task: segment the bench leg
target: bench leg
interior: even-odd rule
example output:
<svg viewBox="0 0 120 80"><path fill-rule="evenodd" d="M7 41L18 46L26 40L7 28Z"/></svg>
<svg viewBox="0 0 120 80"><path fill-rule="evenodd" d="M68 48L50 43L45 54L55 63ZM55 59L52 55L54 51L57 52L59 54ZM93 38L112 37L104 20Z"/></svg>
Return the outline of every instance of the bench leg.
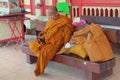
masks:
<svg viewBox="0 0 120 80"><path fill-rule="evenodd" d="M26 54L27 62L27 63L31 64L36 62L37 61L37 57L30 55Z"/></svg>
<svg viewBox="0 0 120 80"><path fill-rule="evenodd" d="M88 80L101 80L101 79L110 75L113 73L113 69L109 69L109 70L104 71L106 72L101 73L97 73L89 72L85 72L85 76L87 79Z"/></svg>

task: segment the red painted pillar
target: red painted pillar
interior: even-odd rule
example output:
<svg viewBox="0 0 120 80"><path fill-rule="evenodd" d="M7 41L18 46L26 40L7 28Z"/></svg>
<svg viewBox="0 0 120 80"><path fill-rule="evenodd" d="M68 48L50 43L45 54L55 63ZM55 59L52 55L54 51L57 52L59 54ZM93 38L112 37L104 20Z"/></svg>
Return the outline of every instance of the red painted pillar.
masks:
<svg viewBox="0 0 120 80"><path fill-rule="evenodd" d="M45 16L46 12L45 11L45 0L41 0L41 15L44 16Z"/></svg>
<svg viewBox="0 0 120 80"><path fill-rule="evenodd" d="M30 4L31 14L34 15L35 15L35 0L30 0Z"/></svg>
<svg viewBox="0 0 120 80"><path fill-rule="evenodd" d="M53 7L54 6L56 6L57 0L52 0Z"/></svg>

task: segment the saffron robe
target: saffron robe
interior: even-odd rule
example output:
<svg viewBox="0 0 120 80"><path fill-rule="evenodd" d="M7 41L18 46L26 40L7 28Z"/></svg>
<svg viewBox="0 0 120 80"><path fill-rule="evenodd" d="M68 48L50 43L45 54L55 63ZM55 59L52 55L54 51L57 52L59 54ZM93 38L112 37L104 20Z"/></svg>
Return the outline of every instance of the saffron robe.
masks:
<svg viewBox="0 0 120 80"><path fill-rule="evenodd" d="M70 19L64 16L60 16L55 20L49 20L46 25L45 29L40 33L39 32L39 36L40 36L44 35L45 37L45 43L41 42L40 42L37 40L35 40L31 42L29 47L30 47L31 50L38 58L36 66L35 73L36 76L41 75L44 73L44 70L47 65L49 60L51 60L54 56L63 46L64 45L69 41L73 31L73 28L72 23Z"/></svg>
<svg viewBox="0 0 120 80"><path fill-rule="evenodd" d="M112 59L113 57L114 59L114 55L111 47L107 38L101 28L99 24L95 24L91 23L93 24L87 26L83 29L75 32L74 33L72 37L73 40L77 43L83 46L85 49L89 57L92 62L100 62Z"/></svg>

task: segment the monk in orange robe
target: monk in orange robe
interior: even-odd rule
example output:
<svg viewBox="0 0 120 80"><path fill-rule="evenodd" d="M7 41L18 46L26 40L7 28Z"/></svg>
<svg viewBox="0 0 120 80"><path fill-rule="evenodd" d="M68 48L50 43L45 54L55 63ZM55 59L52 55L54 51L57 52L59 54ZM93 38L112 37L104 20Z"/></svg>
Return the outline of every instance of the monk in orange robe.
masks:
<svg viewBox="0 0 120 80"><path fill-rule="evenodd" d="M31 42L30 44L30 48L31 50L38 58L36 66L35 73L36 76L41 75L44 73L44 70L47 65L49 60L51 60L58 51L69 41L73 31L73 28L71 20L68 17L64 16L60 16L58 13L56 8L55 7L51 7L48 9L49 19L50 19L47 23L45 29L41 32L39 33L38 38L38 39Z"/></svg>

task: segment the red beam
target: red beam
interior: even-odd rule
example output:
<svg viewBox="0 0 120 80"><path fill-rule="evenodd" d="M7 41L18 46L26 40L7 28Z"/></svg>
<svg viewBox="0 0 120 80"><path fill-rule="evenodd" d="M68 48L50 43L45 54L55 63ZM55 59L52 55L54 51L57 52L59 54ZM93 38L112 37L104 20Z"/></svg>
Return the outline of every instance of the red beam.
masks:
<svg viewBox="0 0 120 80"><path fill-rule="evenodd" d="M95 6L108 7L120 7L120 3L82 3L82 6Z"/></svg>
<svg viewBox="0 0 120 80"><path fill-rule="evenodd" d="M106 4L113 3L117 4L115 3L120 3L120 0L82 0L83 3L105 3ZM77 0L73 0L75 1Z"/></svg>

